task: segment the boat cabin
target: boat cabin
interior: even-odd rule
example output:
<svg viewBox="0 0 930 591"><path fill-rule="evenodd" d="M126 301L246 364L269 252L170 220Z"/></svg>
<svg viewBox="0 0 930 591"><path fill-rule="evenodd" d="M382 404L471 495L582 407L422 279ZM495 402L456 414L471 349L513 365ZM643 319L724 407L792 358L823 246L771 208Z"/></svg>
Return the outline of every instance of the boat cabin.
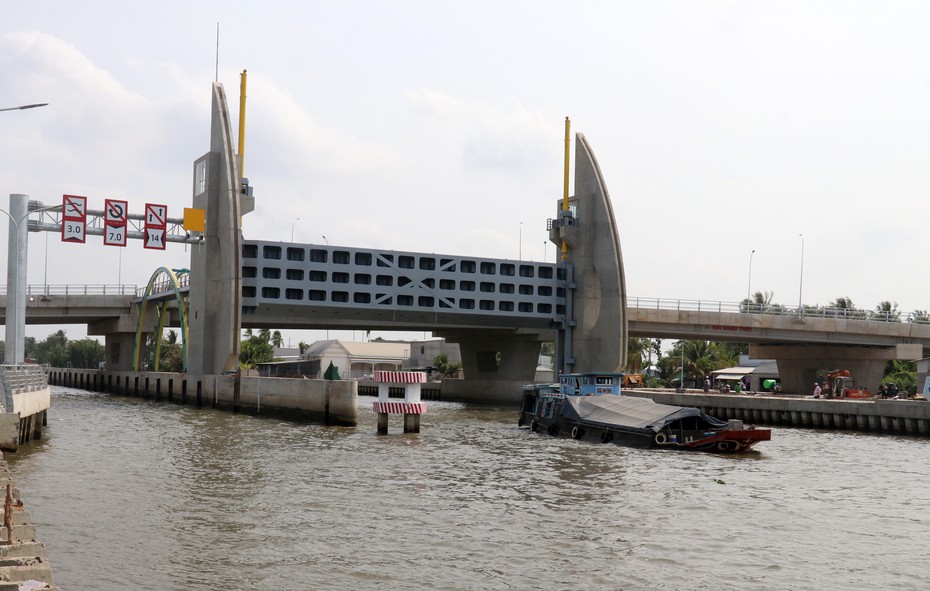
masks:
<svg viewBox="0 0 930 591"><path fill-rule="evenodd" d="M559 384L561 394L568 396L586 396L610 394L621 395L621 383L624 374L619 372L586 372L584 373L573 373L561 375Z"/></svg>

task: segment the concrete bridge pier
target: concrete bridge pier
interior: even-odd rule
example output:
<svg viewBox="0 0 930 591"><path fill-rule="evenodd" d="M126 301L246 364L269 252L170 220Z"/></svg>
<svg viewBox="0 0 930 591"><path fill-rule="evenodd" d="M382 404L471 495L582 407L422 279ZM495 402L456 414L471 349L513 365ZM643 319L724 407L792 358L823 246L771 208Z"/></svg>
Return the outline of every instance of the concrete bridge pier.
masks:
<svg viewBox="0 0 930 591"><path fill-rule="evenodd" d="M137 311L133 308L130 314L123 314L119 317L100 321L88 325L88 336L105 336L105 361L107 369L113 371L128 371L132 369L133 357L138 319ZM154 315L149 315L143 327L143 333L149 334L155 332L156 326ZM145 359L144 355L139 357Z"/></svg>
<svg viewBox="0 0 930 591"><path fill-rule="evenodd" d="M540 333L481 333L463 332L442 332L447 342L458 342L460 349L465 380L443 379L442 395L444 399L464 401L484 401L519 402L522 398L522 386L534 382L538 358L544 338Z"/></svg>
<svg viewBox="0 0 930 591"><path fill-rule="evenodd" d="M918 344L901 344L891 347L876 347L829 345L766 345L750 344L750 356L759 359L776 359L784 392L803 394L812 392L818 370L844 369L849 371L857 387L869 389L871 393L876 393L882 379L887 362L892 359L915 360L922 358L922 346Z"/></svg>

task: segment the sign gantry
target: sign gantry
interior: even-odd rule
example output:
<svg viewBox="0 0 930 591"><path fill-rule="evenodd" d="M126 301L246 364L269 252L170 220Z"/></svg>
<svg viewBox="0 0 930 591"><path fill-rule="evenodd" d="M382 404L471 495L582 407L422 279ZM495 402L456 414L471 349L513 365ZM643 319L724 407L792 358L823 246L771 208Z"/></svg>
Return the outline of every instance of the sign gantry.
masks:
<svg viewBox="0 0 930 591"><path fill-rule="evenodd" d="M63 195L62 205L38 211L46 207L42 202L32 201L28 204L30 213L39 217L28 219L28 231L33 232L60 232L62 242L85 243L87 236L102 236L104 245L126 247L128 239L143 240L143 248L165 250L167 242L197 244L203 242L203 210L192 208L184 208L185 218L169 218L167 205L145 203L145 214L130 214L128 200L106 199L104 210L89 209L87 196ZM200 220L199 223L185 223L186 219Z"/></svg>

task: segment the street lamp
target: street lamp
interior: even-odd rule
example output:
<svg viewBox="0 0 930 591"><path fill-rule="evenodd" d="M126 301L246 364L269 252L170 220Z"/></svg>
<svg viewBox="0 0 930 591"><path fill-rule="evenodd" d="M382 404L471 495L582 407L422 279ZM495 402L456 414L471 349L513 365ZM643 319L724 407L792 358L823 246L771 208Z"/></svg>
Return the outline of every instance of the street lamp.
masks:
<svg viewBox="0 0 930 591"><path fill-rule="evenodd" d="M327 246L329 246L329 244L328 240L324 234L322 237L324 240Z"/></svg>
<svg viewBox="0 0 930 591"><path fill-rule="evenodd" d="M291 239L292 244L294 240L294 227L297 221L300 221L300 217L296 218L292 224Z"/></svg>
<svg viewBox="0 0 930 591"><path fill-rule="evenodd" d="M33 213L61 208L60 205L43 206L30 211L28 207L28 195L12 194L10 200L12 213L0 208L1 212L10 219L7 280L6 333L5 362L21 365L24 361L24 346L27 267L27 252L28 236L20 237L21 224Z"/></svg>
<svg viewBox="0 0 930 591"><path fill-rule="evenodd" d="M804 243L803 234L799 233L799 237L801 238L800 272L799 287L799 315L803 316L802 298L803 278L804 249Z"/></svg>
<svg viewBox="0 0 930 591"><path fill-rule="evenodd" d="M747 289L747 304L752 304L751 297L751 282L752 264L753 256L756 251L753 249L750 256L749 263L749 275Z"/></svg>
<svg viewBox="0 0 930 591"><path fill-rule="evenodd" d="M49 233L47 231L45 234L44 271L44 294L48 296L47 268L48 266L48 237Z"/></svg>
<svg viewBox="0 0 930 591"><path fill-rule="evenodd" d="M4 111L23 110L36 108L45 106L49 103L41 103L35 104L24 105L16 107L4 108L0 108L0 111Z"/></svg>
<svg viewBox="0 0 930 591"><path fill-rule="evenodd" d="M681 348L681 357L680 380L680 392L685 392L684 385L684 375L685 345L685 340L680 340Z"/></svg>

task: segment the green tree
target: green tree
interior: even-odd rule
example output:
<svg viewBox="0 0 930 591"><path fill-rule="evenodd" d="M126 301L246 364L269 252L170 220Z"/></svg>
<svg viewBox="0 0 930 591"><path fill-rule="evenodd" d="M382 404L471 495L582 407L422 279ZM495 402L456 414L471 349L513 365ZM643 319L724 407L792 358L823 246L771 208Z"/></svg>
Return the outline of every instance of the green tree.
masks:
<svg viewBox="0 0 930 591"><path fill-rule="evenodd" d="M170 330L163 336L160 350L159 371L172 372L178 372L183 371L184 367L183 360L183 350L181 344L178 343L178 333L174 330Z"/></svg>
<svg viewBox="0 0 930 591"><path fill-rule="evenodd" d="M732 365L736 362L728 353L725 347L716 342L695 340L688 341L680 340L673 345L666 356L660 359L658 365L660 377L667 385L681 385L681 375L684 374L684 386L693 386L702 382L705 377L715 370Z"/></svg>
<svg viewBox="0 0 930 591"><path fill-rule="evenodd" d="M855 310L857 309L850 297L839 297L829 304L828 307L847 310Z"/></svg>
<svg viewBox="0 0 930 591"><path fill-rule="evenodd" d="M442 378L455 376L462 367L462 362L451 362L449 359L447 354L442 353L433 358L433 368L434 366Z"/></svg>
<svg viewBox="0 0 930 591"><path fill-rule="evenodd" d="M890 360L887 364L884 372L883 383L888 383L893 382L902 392L905 391L910 394L915 394L917 390L917 374L916 363L912 361L896 360Z"/></svg>
<svg viewBox="0 0 930 591"><path fill-rule="evenodd" d="M721 359L727 361L726 366L734 366L738 364L740 355L748 355L749 349L748 343L724 342L720 342L716 344L720 351Z"/></svg>
<svg viewBox="0 0 930 591"><path fill-rule="evenodd" d="M876 313L881 320L891 321L896 322L900 321L900 313L897 302L883 301L876 306Z"/></svg>
<svg viewBox="0 0 930 591"><path fill-rule="evenodd" d="M632 373L640 373L645 364L645 356L652 352L653 343L653 339L643 338L632 338L628 338L627 349L627 359L626 370Z"/></svg>
<svg viewBox="0 0 930 591"><path fill-rule="evenodd" d="M274 360L274 349L268 339L259 334L246 339L241 342L239 359L241 368L254 368L260 363L268 362Z"/></svg>
<svg viewBox="0 0 930 591"><path fill-rule="evenodd" d="M58 330L41 342L36 344L35 356L38 363L43 364L47 364L53 367L66 367L69 361L67 348L68 344L68 340L64 330Z"/></svg>
<svg viewBox="0 0 930 591"><path fill-rule="evenodd" d="M858 309L850 298L846 297L840 297L831 302L827 307L842 311L842 313L837 314L837 316L852 319L865 319L868 314L864 311Z"/></svg>
<svg viewBox="0 0 930 591"><path fill-rule="evenodd" d="M283 338L281 333L279 330L275 330L271 336L271 342L275 347L280 348L283 346Z"/></svg>
<svg viewBox="0 0 930 591"><path fill-rule="evenodd" d="M24 357L27 359L33 359L35 358L37 343L35 337L26 337L24 344Z"/></svg>
<svg viewBox="0 0 930 591"><path fill-rule="evenodd" d="M82 368L98 368L100 363L105 359L105 348L97 339L85 338L80 340L68 342L66 348L66 355L71 367Z"/></svg>
<svg viewBox="0 0 930 591"><path fill-rule="evenodd" d="M310 345L303 341L299 341L298 347L300 355L303 355L306 350L308 349Z"/></svg>
<svg viewBox="0 0 930 591"><path fill-rule="evenodd" d="M741 312L762 313L771 311L774 305L772 302L775 292L769 291L762 292L757 290L750 298L743 299L741 303Z"/></svg>

